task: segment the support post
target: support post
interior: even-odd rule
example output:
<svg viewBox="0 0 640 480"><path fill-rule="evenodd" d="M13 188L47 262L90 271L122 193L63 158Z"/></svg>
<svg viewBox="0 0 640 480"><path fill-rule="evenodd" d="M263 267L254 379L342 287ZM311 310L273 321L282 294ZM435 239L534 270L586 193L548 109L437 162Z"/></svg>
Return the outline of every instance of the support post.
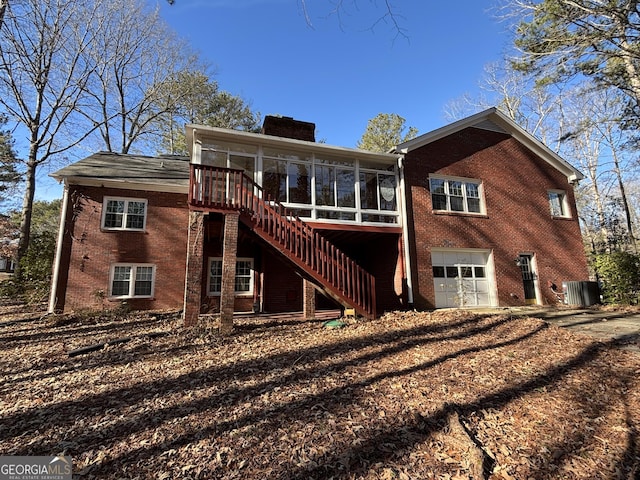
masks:
<svg viewBox="0 0 640 480"><path fill-rule="evenodd" d="M187 254L183 316L185 326L196 326L200 312L202 288L203 262L204 226L204 212L189 212L189 226L188 231Z"/></svg>
<svg viewBox="0 0 640 480"><path fill-rule="evenodd" d="M308 281L307 279L303 279L303 316L305 320L310 320L315 318L316 312L316 294L315 296L316 289L312 282Z"/></svg>
<svg viewBox="0 0 640 480"><path fill-rule="evenodd" d="M224 215L224 229L221 290L220 305L220 333L224 335L229 334L233 331L233 320L235 296L235 282L237 251L238 229L239 213L228 213Z"/></svg>

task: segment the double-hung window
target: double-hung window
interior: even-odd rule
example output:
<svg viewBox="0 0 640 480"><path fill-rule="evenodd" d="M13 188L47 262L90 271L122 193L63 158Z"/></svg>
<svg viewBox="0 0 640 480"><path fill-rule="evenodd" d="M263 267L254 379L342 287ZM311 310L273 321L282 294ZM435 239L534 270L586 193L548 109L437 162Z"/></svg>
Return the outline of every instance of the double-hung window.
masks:
<svg viewBox="0 0 640 480"><path fill-rule="evenodd" d="M249 295L253 293L253 259L249 258L238 258L236 261L235 278L234 293L237 295ZM208 295L213 296L219 296L221 293L222 279L223 275L222 266L222 258L218 257L209 258Z"/></svg>
<svg viewBox="0 0 640 480"><path fill-rule="evenodd" d="M480 181L468 179L450 178L430 177L430 186L433 210L467 213L483 213L482 190L482 185Z"/></svg>
<svg viewBox="0 0 640 480"><path fill-rule="evenodd" d="M155 278L155 265L149 264L115 264L111 266L110 279L110 297L119 298L149 298L153 297Z"/></svg>
<svg viewBox="0 0 640 480"><path fill-rule="evenodd" d="M141 231L145 229L146 223L147 203L147 199L120 198L105 197L103 205L102 222L102 228L110 230L136 230Z"/></svg>
<svg viewBox="0 0 640 480"><path fill-rule="evenodd" d="M548 197L551 215L555 217L569 217L569 210L567 202L566 193L561 190L549 190L548 193Z"/></svg>

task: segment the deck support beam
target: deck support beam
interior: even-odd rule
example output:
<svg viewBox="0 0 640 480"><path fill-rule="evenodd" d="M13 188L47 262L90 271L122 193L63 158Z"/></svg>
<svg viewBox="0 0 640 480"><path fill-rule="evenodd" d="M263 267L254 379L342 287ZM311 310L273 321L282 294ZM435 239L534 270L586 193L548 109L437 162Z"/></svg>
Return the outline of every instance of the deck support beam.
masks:
<svg viewBox="0 0 640 480"><path fill-rule="evenodd" d="M224 216L224 231L222 265L222 275L220 305L220 333L224 335L229 334L233 331L233 320L235 296L235 283L237 252L239 213L233 213L226 213Z"/></svg>
<svg viewBox="0 0 640 480"><path fill-rule="evenodd" d="M305 320L310 320L315 318L316 312L316 289L313 283L306 279L303 279L303 315Z"/></svg>
<svg viewBox="0 0 640 480"><path fill-rule="evenodd" d="M203 265L204 223L204 212L192 211L189 214L189 222L187 250L185 289L183 311L183 317L185 326L195 326L198 322L198 317L200 312L202 289Z"/></svg>

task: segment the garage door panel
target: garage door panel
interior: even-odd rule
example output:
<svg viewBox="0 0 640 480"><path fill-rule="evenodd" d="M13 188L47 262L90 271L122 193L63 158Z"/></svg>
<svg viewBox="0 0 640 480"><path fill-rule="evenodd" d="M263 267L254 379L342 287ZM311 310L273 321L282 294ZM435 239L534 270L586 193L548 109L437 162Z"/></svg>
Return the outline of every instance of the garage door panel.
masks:
<svg viewBox="0 0 640 480"><path fill-rule="evenodd" d="M490 257L490 252L486 251L436 251L432 252L432 264L435 270L446 277L433 278L435 295L436 308L468 306L491 306L491 301L492 282L487 278L488 264Z"/></svg>

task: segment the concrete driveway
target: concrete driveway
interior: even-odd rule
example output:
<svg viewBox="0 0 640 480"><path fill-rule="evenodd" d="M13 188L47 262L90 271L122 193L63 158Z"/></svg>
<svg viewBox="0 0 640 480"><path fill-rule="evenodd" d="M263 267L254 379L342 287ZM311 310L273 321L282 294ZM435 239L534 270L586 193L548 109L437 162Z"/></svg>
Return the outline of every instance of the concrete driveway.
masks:
<svg viewBox="0 0 640 480"><path fill-rule="evenodd" d="M533 306L529 307L514 308L508 309L515 315L519 315L540 318L546 321L577 333L589 335L603 341L612 341L621 348L632 351L640 352L640 310L630 311L609 311L596 308L577 309L552 307L543 307Z"/></svg>

